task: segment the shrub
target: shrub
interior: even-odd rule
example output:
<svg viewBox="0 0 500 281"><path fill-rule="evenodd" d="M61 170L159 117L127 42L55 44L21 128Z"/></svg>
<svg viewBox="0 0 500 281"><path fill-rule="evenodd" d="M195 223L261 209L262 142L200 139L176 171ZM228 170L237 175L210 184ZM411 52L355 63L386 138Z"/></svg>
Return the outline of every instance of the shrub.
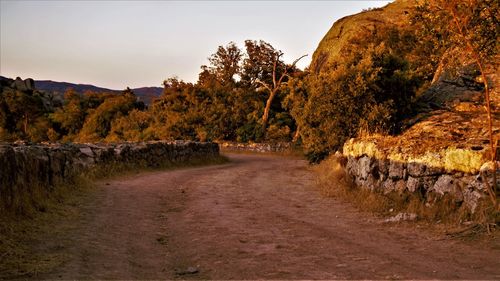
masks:
<svg viewBox="0 0 500 281"><path fill-rule="evenodd" d="M384 43L385 34L372 37L363 35L352 41L353 46L347 50L343 50L343 55L341 60L332 65L328 65L323 72L310 74L302 81L292 81L289 86L290 96L292 106L291 113L299 126L305 151L310 161L317 162L333 151L340 149L344 142L349 138L356 136L361 130L370 133L378 132L391 133L397 133L399 128L398 123L410 113L412 96L414 96L417 84L406 59Z"/></svg>

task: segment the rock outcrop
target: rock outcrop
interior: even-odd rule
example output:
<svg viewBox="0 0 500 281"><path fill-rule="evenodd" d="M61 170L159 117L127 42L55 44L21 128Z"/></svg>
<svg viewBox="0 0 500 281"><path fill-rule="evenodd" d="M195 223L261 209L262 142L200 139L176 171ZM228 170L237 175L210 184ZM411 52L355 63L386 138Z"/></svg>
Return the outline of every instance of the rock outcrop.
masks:
<svg viewBox="0 0 500 281"><path fill-rule="evenodd" d="M60 95L55 95L52 93L37 90L35 87L35 83L33 79L29 78L24 80L19 77L12 79L0 76L0 95L11 96L15 96L16 93L29 96L35 98L43 107L45 111L53 111L57 107L62 106L63 102L62 94Z"/></svg>
<svg viewBox="0 0 500 281"><path fill-rule="evenodd" d="M354 38L364 31L374 31L383 27L397 27L407 24L407 17L408 11L412 9L417 2L414 0L397 0L381 8L370 9L360 13L344 17L335 22L328 32L323 38L314 52L310 66L310 70L315 73L319 73L337 60L341 55L341 49L350 47L350 40Z"/></svg>

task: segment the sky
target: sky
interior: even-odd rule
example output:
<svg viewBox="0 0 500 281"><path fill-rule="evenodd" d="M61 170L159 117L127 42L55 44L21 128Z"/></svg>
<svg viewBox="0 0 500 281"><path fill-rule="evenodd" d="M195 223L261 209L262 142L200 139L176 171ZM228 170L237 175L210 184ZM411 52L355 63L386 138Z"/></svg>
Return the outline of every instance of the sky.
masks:
<svg viewBox="0 0 500 281"><path fill-rule="evenodd" d="M242 49L245 39L263 40L284 53L285 62L290 63L301 55L308 54L298 65L301 69L309 65L313 53L320 41L336 20L371 7L382 7L391 1L193 1L27 1L0 0L0 75L12 78L18 77L88 84L114 89L123 89L127 87L160 86L165 79L175 76L185 81L196 82L201 66L209 64L208 57L215 52L218 46L234 41Z"/></svg>

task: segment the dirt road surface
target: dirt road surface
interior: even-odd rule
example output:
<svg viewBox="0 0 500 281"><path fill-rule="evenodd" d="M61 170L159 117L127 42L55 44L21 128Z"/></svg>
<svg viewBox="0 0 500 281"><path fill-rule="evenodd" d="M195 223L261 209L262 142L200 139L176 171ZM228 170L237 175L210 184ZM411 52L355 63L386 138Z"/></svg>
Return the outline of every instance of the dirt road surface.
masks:
<svg viewBox="0 0 500 281"><path fill-rule="evenodd" d="M170 171L144 173L101 183L94 200L83 207L83 218L67 237L54 236L48 245L59 239L71 239L70 247L62 249L68 261L43 278L58 279L496 279L500 279L500 246L495 243L466 242L436 234L411 224L387 224L381 219L357 211L347 204L320 195L314 184L314 176L303 160L273 156L229 155L231 163L223 165Z"/></svg>

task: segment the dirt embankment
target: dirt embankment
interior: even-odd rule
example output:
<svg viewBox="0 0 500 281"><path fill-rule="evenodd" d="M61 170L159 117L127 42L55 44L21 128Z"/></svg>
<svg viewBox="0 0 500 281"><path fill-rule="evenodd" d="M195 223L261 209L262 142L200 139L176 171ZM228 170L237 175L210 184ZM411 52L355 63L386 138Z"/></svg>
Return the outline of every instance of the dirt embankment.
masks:
<svg viewBox="0 0 500 281"><path fill-rule="evenodd" d="M74 224L68 231L50 235L39 245L38 251L51 251L67 258L67 262L51 271L34 277L56 279L178 279L428 279L500 279L500 246L497 241L463 242L408 224L388 224L375 217L357 212L351 207L330 198L321 197L314 184L314 178L305 161L274 156L230 155L232 162L226 165L171 171L146 173L100 183L93 199L82 207L82 221L58 223Z"/></svg>

